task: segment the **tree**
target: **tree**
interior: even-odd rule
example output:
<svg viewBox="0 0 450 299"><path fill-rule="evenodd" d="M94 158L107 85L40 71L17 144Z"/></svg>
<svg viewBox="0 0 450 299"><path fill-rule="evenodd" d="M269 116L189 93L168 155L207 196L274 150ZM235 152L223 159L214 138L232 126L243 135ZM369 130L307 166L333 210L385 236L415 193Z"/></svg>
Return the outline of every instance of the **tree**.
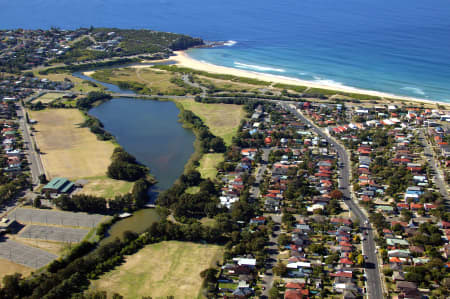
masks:
<svg viewBox="0 0 450 299"><path fill-rule="evenodd" d="M269 299L278 299L282 298L281 293L280 295L280 291L278 287L279 286L273 286L269 291Z"/></svg>
<svg viewBox="0 0 450 299"><path fill-rule="evenodd" d="M39 197L36 197L33 202L33 207L38 208L42 207L41 206L41 201Z"/></svg>
<svg viewBox="0 0 450 299"><path fill-rule="evenodd" d="M334 189L336 190L331 191L329 195L333 199L339 200L343 198L343 194L340 190Z"/></svg>
<svg viewBox="0 0 450 299"><path fill-rule="evenodd" d="M285 234L280 234L278 238L278 244L281 246L285 246L290 244L292 240L292 239L289 235Z"/></svg>
<svg viewBox="0 0 450 299"><path fill-rule="evenodd" d="M324 245L320 243L314 243L310 245L309 245L308 249L312 252L321 255L325 255L326 253L326 249Z"/></svg>
<svg viewBox="0 0 450 299"><path fill-rule="evenodd" d="M39 174L39 180L41 184L45 184L49 182L48 181L45 174L41 174L40 176Z"/></svg>
<svg viewBox="0 0 450 299"><path fill-rule="evenodd" d="M360 253L357 257L357 263L359 266L363 266L364 262L364 258Z"/></svg>

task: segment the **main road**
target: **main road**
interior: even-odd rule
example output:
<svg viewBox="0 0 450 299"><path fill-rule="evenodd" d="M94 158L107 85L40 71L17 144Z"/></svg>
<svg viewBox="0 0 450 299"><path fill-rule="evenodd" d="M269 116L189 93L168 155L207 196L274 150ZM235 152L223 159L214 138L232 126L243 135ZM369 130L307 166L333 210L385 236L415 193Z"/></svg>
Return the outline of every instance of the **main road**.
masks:
<svg viewBox="0 0 450 299"><path fill-rule="evenodd" d="M20 103L18 103L17 116L19 120L19 127L23 134L23 140L25 144L26 150L27 159L30 164L30 168L32 177L32 184L39 185L39 176L44 173L44 169L39 154L36 149L34 140L31 136L28 126L27 121L25 109Z"/></svg>
<svg viewBox="0 0 450 299"><path fill-rule="evenodd" d="M339 190L343 193L346 205L359 220L361 225L367 234L362 242L363 248L363 254L368 257L365 259L366 265L365 269L367 281L367 289L368 297L374 299L383 298L383 294L379 269L377 258L376 247L373 232L368 218L353 200L351 195L349 177L350 179L350 162L348 154L344 147L328 135L321 129L300 113L288 103L284 102L277 102L299 118L303 122L311 127L311 129L319 135L327 140L329 144L333 146L337 153L342 164L339 180Z"/></svg>

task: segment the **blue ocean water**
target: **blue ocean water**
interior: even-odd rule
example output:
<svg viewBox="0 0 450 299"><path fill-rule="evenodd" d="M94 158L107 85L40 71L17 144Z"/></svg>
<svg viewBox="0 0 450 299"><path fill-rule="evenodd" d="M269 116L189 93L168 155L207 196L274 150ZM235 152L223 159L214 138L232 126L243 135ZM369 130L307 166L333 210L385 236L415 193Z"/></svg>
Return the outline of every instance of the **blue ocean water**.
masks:
<svg viewBox="0 0 450 299"><path fill-rule="evenodd" d="M344 85L442 101L450 102L450 2L446 0L398 0L394 1L380 0L249 0L245 1L193 0L189 1L175 0L126 0L18 0L12 1L0 0L0 28L48 28L52 26L63 28L76 28L82 26L103 26L125 28L143 28L184 33L210 40L231 40L236 42L220 48L195 50L190 52L193 57L211 63L338 85Z"/></svg>

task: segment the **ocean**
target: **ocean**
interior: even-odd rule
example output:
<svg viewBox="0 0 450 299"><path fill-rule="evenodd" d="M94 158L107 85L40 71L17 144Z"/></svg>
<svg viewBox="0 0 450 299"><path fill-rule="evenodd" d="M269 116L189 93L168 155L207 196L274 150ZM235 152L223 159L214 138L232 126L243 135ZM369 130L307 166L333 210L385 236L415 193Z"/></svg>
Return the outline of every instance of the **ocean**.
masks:
<svg viewBox="0 0 450 299"><path fill-rule="evenodd" d="M189 54L194 58L219 65L303 79L337 86L344 85L427 99L450 102L450 2L446 0L425 1L421 0L278 0L239 1L199 0L184 1L178 0L129 0L125 1L111 0L18 0L12 1L0 0L0 28L44 28L57 27L65 29L73 29L83 26L131 28L142 28L183 33L214 41L228 41L227 45L219 48L190 50Z"/></svg>

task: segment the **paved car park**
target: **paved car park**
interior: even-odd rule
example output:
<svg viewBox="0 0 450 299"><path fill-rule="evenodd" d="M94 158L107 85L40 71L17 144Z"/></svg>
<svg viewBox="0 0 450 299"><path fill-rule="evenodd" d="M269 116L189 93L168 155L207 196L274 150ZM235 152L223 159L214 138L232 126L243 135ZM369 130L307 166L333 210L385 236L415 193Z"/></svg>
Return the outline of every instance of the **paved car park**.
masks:
<svg viewBox="0 0 450 299"><path fill-rule="evenodd" d="M87 229L83 229L62 227L51 226L33 225L27 225L19 234L19 236L25 238L38 239L47 241L70 242L79 242L87 235L88 231Z"/></svg>
<svg viewBox="0 0 450 299"><path fill-rule="evenodd" d="M40 268L46 265L58 257L58 256L43 250L34 247L28 246L18 242L8 239L6 239L0 242L0 257L22 265L36 269Z"/></svg>
<svg viewBox="0 0 450 299"><path fill-rule="evenodd" d="M68 226L94 228L103 219L104 215L96 214L90 214L79 212L66 212L50 210L39 209L25 208L17 208L8 215L8 218L15 220L21 223L27 224L31 224L36 223L43 224Z"/></svg>

